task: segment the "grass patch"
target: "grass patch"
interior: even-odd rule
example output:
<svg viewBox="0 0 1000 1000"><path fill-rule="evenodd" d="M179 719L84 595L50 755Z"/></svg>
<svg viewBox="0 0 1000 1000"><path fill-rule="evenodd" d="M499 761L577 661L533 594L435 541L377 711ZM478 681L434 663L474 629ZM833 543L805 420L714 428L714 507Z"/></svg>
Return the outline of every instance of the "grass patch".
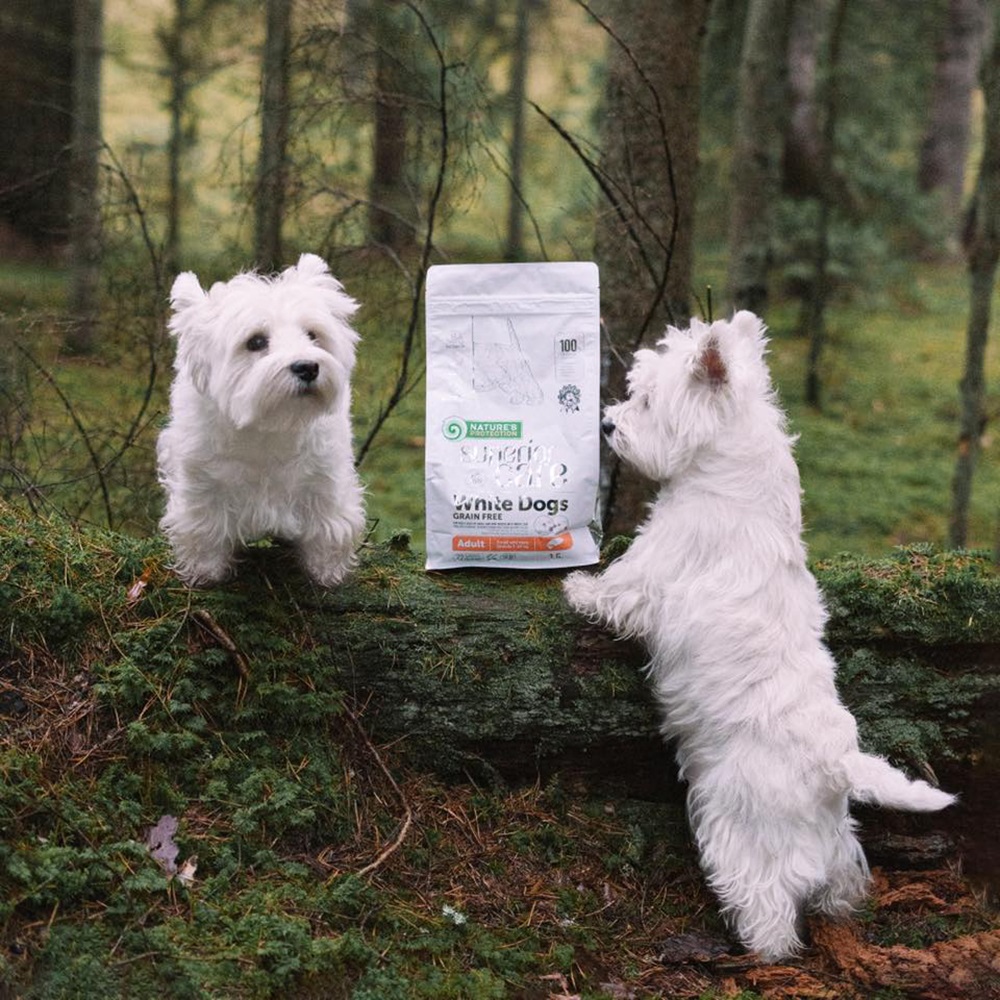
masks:
<svg viewBox="0 0 1000 1000"><path fill-rule="evenodd" d="M0 759L0 983L19 997L232 997L457 998L529 995L550 974L590 981L582 996L601 998L600 975L614 976L610 941L649 907L647 919L681 925L694 917L687 900L701 892L692 873L683 814L677 807L635 805L625 815L553 788L486 793L472 786L448 788L389 759L400 780L395 786L334 678L340 651L321 642L291 589L279 584L193 595L166 575L162 541L78 531L63 520L27 519L3 507L0 595L3 611ZM197 876L190 888L168 879L144 846L145 831L166 813L178 817L180 858L197 857ZM411 832L384 864L376 863L398 832L405 800L416 818ZM239 656L219 643L226 634Z"/></svg>
<svg viewBox="0 0 1000 1000"><path fill-rule="evenodd" d="M794 319L787 309L777 309L772 322L771 365L794 431L800 435L796 451L802 479L807 540L814 559L848 551L874 556L895 545L946 541L958 424L958 386L964 358L967 299L964 270L958 266L922 265L913 267L908 284L885 309L868 309L863 302L840 305L830 316L830 341L824 360L824 401L822 411L816 412L804 404L805 340L793 334ZM992 548L1000 522L1000 478L995 437L988 431L984 437L970 515L969 547ZM1000 353L993 342L987 355L988 414L997 415Z"/></svg>
<svg viewBox="0 0 1000 1000"><path fill-rule="evenodd" d="M11 261L5 261L0 266L0 313L14 315L23 312L33 312L62 308L66 293L66 273L61 269L48 265Z"/></svg>

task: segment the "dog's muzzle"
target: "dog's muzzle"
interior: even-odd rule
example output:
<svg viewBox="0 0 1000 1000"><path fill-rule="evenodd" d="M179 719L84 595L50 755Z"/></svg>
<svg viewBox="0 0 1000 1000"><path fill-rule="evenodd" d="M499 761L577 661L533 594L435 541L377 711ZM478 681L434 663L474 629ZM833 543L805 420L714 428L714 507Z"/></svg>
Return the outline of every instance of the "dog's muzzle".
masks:
<svg viewBox="0 0 1000 1000"><path fill-rule="evenodd" d="M602 419L600 427L602 434L606 437L610 437L614 431L616 426L613 420L606 418Z"/></svg>
<svg viewBox="0 0 1000 1000"><path fill-rule="evenodd" d="M318 363L306 361L297 361L288 366L291 373L305 385L310 385L316 380L319 374L320 367Z"/></svg>

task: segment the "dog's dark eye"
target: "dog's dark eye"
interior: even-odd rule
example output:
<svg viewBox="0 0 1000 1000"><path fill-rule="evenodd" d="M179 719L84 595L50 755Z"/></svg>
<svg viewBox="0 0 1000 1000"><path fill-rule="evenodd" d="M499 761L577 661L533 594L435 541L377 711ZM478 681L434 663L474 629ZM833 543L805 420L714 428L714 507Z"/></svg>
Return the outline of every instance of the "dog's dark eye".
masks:
<svg viewBox="0 0 1000 1000"><path fill-rule="evenodd" d="M315 331L311 330L307 330L306 334L310 340L314 342L318 340L318 335Z"/></svg>
<svg viewBox="0 0 1000 1000"><path fill-rule="evenodd" d="M267 336L262 333L255 333L247 340L245 345L247 350L253 352L258 352L267 348L269 341Z"/></svg>

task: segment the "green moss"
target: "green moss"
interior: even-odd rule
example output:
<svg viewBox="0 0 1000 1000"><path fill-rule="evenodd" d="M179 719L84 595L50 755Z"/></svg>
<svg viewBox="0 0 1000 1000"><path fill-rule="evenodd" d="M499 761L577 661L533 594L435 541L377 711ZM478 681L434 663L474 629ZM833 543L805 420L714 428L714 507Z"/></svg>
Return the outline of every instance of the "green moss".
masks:
<svg viewBox="0 0 1000 1000"><path fill-rule="evenodd" d="M995 640L1000 634L1000 574L992 560L983 553L943 552L928 546L901 548L878 560L867 560L847 555L818 563L816 569L831 611L830 640L897 640L941 647Z"/></svg>
<svg viewBox="0 0 1000 1000"><path fill-rule="evenodd" d="M982 711L1000 684L991 656L976 651L993 649L1000 639L1000 574L992 560L984 554L940 551L924 545L898 549L878 561L845 556L819 563L816 568L831 614L827 635L839 662L838 684L858 718L863 745L912 767L920 768L927 762L965 754L987 736L995 717Z"/></svg>

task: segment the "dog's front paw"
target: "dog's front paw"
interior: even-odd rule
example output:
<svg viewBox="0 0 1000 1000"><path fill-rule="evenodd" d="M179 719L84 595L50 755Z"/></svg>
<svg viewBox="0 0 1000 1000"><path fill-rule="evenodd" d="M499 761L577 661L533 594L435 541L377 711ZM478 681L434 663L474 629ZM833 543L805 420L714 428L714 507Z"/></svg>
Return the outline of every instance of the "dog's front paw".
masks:
<svg viewBox="0 0 1000 1000"><path fill-rule="evenodd" d="M596 616L598 609L598 603L599 583L596 575L582 571L575 571L566 576L562 584L565 597L572 608L580 614L590 617Z"/></svg>
<svg viewBox="0 0 1000 1000"><path fill-rule="evenodd" d="M317 521L309 533L297 539L296 544L300 564L315 583L327 588L341 584L358 562L358 549L362 541L365 524L360 492L354 497L355 503L347 503L336 515Z"/></svg>
<svg viewBox="0 0 1000 1000"><path fill-rule="evenodd" d="M186 586L193 588L205 588L220 584L232 578L236 569L231 558L221 558L209 561L186 559L177 561L173 567L177 575Z"/></svg>
<svg viewBox="0 0 1000 1000"><path fill-rule="evenodd" d="M352 548L308 548L300 546L299 553L302 567L315 583L327 589L341 584L357 563L357 556Z"/></svg>
<svg viewBox="0 0 1000 1000"><path fill-rule="evenodd" d="M306 566L306 571L316 584L327 589L335 587L344 582L354 566L354 560L343 562L336 565L319 568Z"/></svg>

